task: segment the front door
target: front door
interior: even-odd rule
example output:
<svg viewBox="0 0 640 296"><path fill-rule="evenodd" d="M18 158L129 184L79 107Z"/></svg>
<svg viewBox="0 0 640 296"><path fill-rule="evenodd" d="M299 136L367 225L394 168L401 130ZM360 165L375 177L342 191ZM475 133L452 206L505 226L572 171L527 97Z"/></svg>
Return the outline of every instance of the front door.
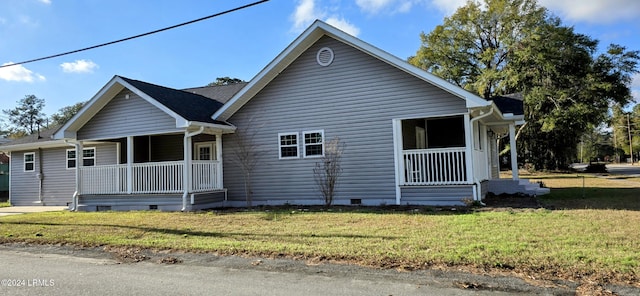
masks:
<svg viewBox="0 0 640 296"><path fill-rule="evenodd" d="M215 160L216 156L215 146L215 142L203 142L199 143L195 143L195 160Z"/></svg>

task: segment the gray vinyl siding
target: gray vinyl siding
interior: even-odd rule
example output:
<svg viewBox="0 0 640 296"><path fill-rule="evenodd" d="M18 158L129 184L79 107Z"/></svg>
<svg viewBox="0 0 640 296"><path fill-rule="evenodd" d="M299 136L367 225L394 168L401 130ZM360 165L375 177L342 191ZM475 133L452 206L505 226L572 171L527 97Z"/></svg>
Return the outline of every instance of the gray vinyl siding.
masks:
<svg viewBox="0 0 640 296"><path fill-rule="evenodd" d="M143 135L162 133L173 130L177 130L175 119L145 100L126 89L118 94L78 131L77 136L79 140L94 139L102 139L119 138L124 136ZM129 99L124 98L126 94L129 94Z"/></svg>
<svg viewBox="0 0 640 296"><path fill-rule="evenodd" d="M467 185L463 186L419 186L411 187L407 186L401 188L402 197L401 198L403 206L404 205L464 205L463 200L472 201L473 199L473 186Z"/></svg>
<svg viewBox="0 0 640 296"><path fill-rule="evenodd" d="M339 180L336 196L336 203L348 204L351 199L362 199L363 204L379 203L395 204L395 178L392 118L417 118L466 113L465 101L347 45L328 37L323 37L305 52L235 114L228 120L240 130L249 129L248 134L256 133L255 140L260 156L259 162L253 173L253 198L256 203L323 203L322 198L314 181L313 169L319 158L302 158L302 131L324 130L325 141L338 136L346 146L342 161L343 173ZM243 176L237 164L233 160L233 150L236 146L235 134L223 137L224 182L230 201L244 201L244 189ZM300 158L279 160L278 133L298 132L299 152ZM332 48L336 57L329 67L319 66L316 62L316 54L319 49L326 46ZM252 126L246 127L253 117Z"/></svg>
<svg viewBox="0 0 640 296"><path fill-rule="evenodd" d="M32 205L39 200L39 182L37 176L40 170L40 163L42 163L43 180L42 187L42 194L44 205L52 205L65 206L71 202L73 194L75 190L75 169L66 169L66 150L72 147L68 147L50 148L41 150L42 162L40 162L40 154L37 149L24 151L18 151L12 152L11 171L12 169L10 198L13 205ZM96 165L116 164L116 144L110 143L95 146L87 145L86 148L92 147L96 147ZM24 154L30 152L35 152L35 160L34 171L25 172L23 167Z"/></svg>

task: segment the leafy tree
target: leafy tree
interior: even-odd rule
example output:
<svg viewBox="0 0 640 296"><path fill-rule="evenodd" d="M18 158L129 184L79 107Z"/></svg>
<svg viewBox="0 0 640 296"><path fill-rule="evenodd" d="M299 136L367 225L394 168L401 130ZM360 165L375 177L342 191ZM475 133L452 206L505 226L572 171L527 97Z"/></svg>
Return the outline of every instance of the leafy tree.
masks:
<svg viewBox="0 0 640 296"><path fill-rule="evenodd" d="M487 99L497 94L511 93L506 84L510 77L507 69L510 65L510 55L514 50L518 50L518 44L535 33L535 29L549 21L547 9L538 6L536 0L485 0L484 3L470 1L464 6L460 8L451 16L445 18L443 24L438 26L429 34L421 33L422 45L415 56L409 58L409 62L468 90L479 94Z"/></svg>
<svg viewBox="0 0 640 296"><path fill-rule="evenodd" d="M524 98L526 124L522 130L519 149L526 162L531 162L537 169L554 169L566 167L576 156L576 149L581 137L590 127L597 126L606 118L609 106L613 104L625 105L631 99L629 87L631 76L636 71L640 56L637 51L628 51L619 45L611 45L606 53L596 56L598 41L582 34L575 33L572 27L563 26L558 18L550 15L546 8L539 6L535 0L485 0L481 1L470 1L428 34L421 34L422 45L415 56L408 61L486 98L502 94L521 92Z"/></svg>
<svg viewBox="0 0 640 296"><path fill-rule="evenodd" d="M62 125L64 124L76 114L78 113L80 109L84 106L85 102L78 102L78 103L68 106L66 106L58 110L58 112L54 113L51 117L51 124L55 126L56 125Z"/></svg>
<svg viewBox="0 0 640 296"><path fill-rule="evenodd" d="M215 81L210 83L206 86L217 86L234 84L246 82L242 80L237 78L223 77L219 77L215 79L217 80Z"/></svg>
<svg viewBox="0 0 640 296"><path fill-rule="evenodd" d="M2 111L8 116L10 123L14 125L17 131L24 131L29 134L32 134L38 130L46 121L46 117L42 110L45 104L44 99L37 98L35 95L27 95L18 102L18 106L13 109L6 109Z"/></svg>

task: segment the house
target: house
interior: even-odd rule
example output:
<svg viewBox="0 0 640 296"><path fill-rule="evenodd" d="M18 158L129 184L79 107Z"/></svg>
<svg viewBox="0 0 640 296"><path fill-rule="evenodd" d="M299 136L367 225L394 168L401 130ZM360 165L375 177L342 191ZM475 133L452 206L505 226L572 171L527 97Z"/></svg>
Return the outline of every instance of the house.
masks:
<svg viewBox="0 0 640 296"><path fill-rule="evenodd" d="M488 101L468 92L321 21L316 21L247 84L222 86L206 89L177 90L119 76L113 77L73 118L44 141L13 143L0 149L11 152L13 176L11 182L11 203L17 205L43 202L47 204L68 204L75 210L120 210L135 209L192 210L218 206L245 206L244 174L233 156L245 140L235 131L250 131L252 144L258 157L251 177L253 203L267 205L290 204L322 204L323 200L314 181L313 169L324 153L327 139L338 138L346 145L342 159L343 172L336 190L335 204L391 205L397 204L454 205L470 200L480 201L492 186L495 192L538 192L534 185L522 184L515 168L511 179L494 182L499 177L496 138L509 135L512 163L516 169L515 126L523 123L523 113L512 112L502 100Z"/></svg>
<svg viewBox="0 0 640 296"><path fill-rule="evenodd" d="M4 202L8 200L9 186L9 157L4 153L0 152L0 202ZM0 144L9 142L9 141L0 137Z"/></svg>

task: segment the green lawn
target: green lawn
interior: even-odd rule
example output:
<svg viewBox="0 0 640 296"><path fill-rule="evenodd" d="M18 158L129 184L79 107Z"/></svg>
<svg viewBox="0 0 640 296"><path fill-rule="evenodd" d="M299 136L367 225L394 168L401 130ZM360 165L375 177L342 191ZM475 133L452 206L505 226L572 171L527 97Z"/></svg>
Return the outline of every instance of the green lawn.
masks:
<svg viewBox="0 0 640 296"><path fill-rule="evenodd" d="M7 201L8 202L0 202L0 207L9 207L10 205L11 204Z"/></svg>
<svg viewBox="0 0 640 296"><path fill-rule="evenodd" d="M536 278L607 281L622 283L638 283L640 279L640 212L637 206L638 188L612 188L614 180L591 180L595 187L585 188L586 198L582 198L582 188L561 183L577 180L539 176L547 184L559 183L552 193L541 201L556 210L539 209L482 211L454 211L423 208L416 211L375 212L369 211L332 211L310 212L293 209L273 211L182 213L144 212L108 212L86 213L54 212L0 217L0 242L25 242L49 244L62 243L83 246L122 246L256 256L285 257L315 261L336 261L384 268L417 269L435 267L466 268L488 272L505 272Z"/></svg>

